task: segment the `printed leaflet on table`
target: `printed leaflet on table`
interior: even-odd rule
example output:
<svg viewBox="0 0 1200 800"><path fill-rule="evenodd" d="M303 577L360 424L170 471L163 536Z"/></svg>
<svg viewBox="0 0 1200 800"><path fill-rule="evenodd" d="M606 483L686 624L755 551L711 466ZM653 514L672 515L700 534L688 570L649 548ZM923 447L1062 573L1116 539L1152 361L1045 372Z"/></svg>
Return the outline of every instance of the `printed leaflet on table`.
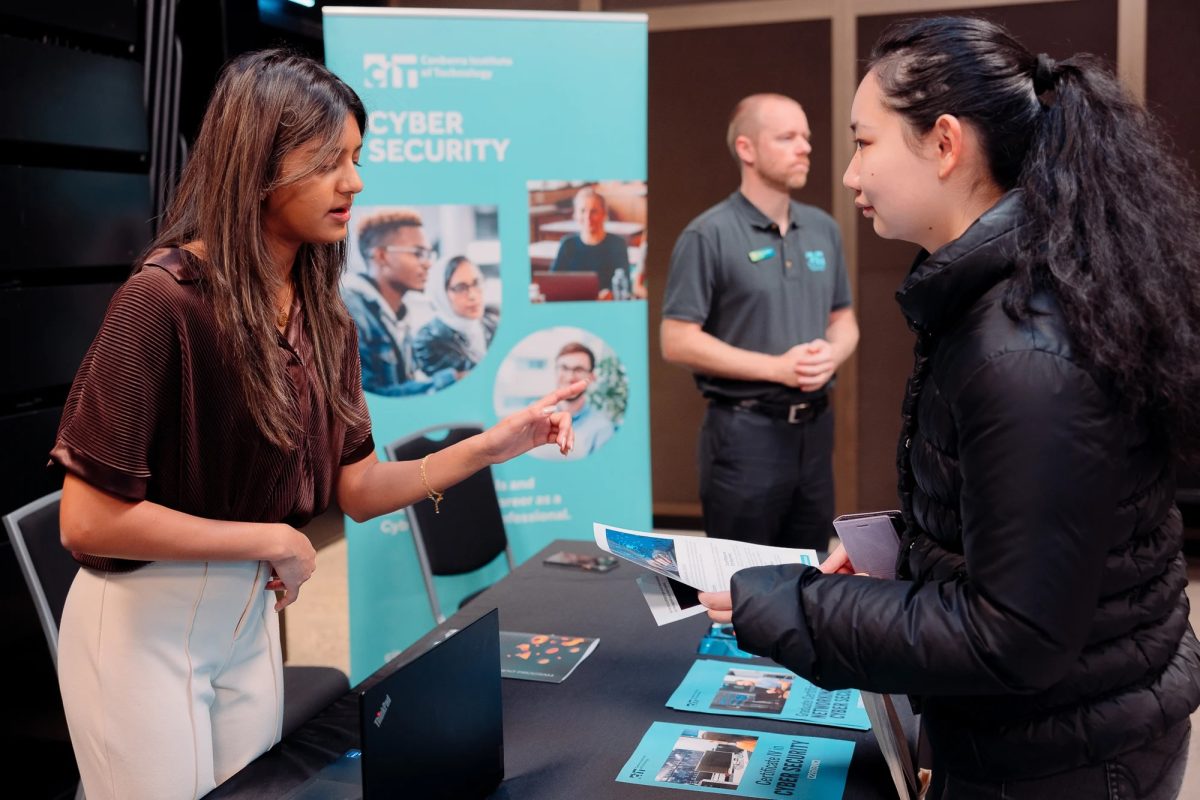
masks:
<svg viewBox="0 0 1200 800"><path fill-rule="evenodd" d="M802 798L806 800L839 800L842 796L854 748L852 741L653 722L616 779L621 782L755 798Z"/></svg>
<svg viewBox="0 0 1200 800"><path fill-rule="evenodd" d="M500 631L500 657L502 677L553 683L562 683L595 648L600 639L585 637Z"/></svg>
<svg viewBox="0 0 1200 800"><path fill-rule="evenodd" d="M868 730L871 726L858 689L847 689L830 691L819 688L788 670L772 665L738 664L713 660L702 659L695 662L666 705L679 710L769 718L863 730Z"/></svg>

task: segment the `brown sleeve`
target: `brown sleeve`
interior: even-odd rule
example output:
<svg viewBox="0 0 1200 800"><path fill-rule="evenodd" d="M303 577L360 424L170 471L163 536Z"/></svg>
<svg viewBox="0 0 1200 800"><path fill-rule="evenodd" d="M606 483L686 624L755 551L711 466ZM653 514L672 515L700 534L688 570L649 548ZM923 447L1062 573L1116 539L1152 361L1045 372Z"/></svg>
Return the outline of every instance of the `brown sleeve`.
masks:
<svg viewBox="0 0 1200 800"><path fill-rule="evenodd" d="M348 323L348 342L345 349L344 363L346 364L344 382L352 406L356 411L356 421L347 426L341 457L339 464L344 466L360 461L375 449L370 418L364 396L361 375L361 369L356 326Z"/></svg>
<svg viewBox="0 0 1200 800"><path fill-rule="evenodd" d="M130 278L115 294L99 330L85 356L67 398L54 447L50 453L51 465L76 475L97 488L133 500L145 499L152 470L151 455L158 423L178 392L180 364L178 330L179 286L169 274L159 269L144 269Z"/></svg>

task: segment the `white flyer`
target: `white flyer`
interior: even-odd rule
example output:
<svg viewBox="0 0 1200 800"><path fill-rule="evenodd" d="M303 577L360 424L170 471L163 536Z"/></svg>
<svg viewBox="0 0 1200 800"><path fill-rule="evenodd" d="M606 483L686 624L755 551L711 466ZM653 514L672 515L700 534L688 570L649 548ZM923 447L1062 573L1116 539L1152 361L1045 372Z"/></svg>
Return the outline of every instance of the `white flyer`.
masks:
<svg viewBox="0 0 1200 800"><path fill-rule="evenodd" d="M679 583L673 583L667 578L659 574L643 573L637 577L636 581L657 625L660 626L704 613L708 610L696 600L694 589ZM680 597L679 587L691 593L690 597Z"/></svg>
<svg viewBox="0 0 1200 800"><path fill-rule="evenodd" d="M728 591L732 574L747 567L789 564L819 565L816 550L774 547L737 541L696 536L641 532L593 523L596 544L605 551L657 573L702 591L711 592Z"/></svg>

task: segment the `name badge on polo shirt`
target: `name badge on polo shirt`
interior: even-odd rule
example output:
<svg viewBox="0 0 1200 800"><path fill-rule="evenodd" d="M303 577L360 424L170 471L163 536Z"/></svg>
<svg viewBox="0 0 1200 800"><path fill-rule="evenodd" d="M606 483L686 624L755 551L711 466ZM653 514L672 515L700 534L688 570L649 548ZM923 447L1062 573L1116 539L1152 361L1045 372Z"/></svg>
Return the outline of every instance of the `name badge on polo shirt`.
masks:
<svg viewBox="0 0 1200 800"><path fill-rule="evenodd" d="M813 272L823 272L826 268L826 262L825 253L820 250L810 250L804 252L807 268Z"/></svg>
<svg viewBox="0 0 1200 800"><path fill-rule="evenodd" d="M748 256L752 263L756 263L774 257L776 253L775 249L772 247L763 248L749 251Z"/></svg>

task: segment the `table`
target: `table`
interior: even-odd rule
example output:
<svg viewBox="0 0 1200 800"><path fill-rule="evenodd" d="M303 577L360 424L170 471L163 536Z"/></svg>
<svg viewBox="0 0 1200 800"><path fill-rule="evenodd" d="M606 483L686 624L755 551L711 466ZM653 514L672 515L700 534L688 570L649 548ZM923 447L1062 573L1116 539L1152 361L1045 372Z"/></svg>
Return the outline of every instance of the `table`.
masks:
<svg viewBox="0 0 1200 800"><path fill-rule="evenodd" d="M492 607L499 607L501 630L600 637L599 645L563 684L550 684L508 679L502 680L506 778L493 797L499 800L559 800L572 796L658 800L683 800L704 795L673 789L619 783L614 780L652 721L755 730L856 741L844 799L857 800L896 797L887 767L871 733L765 719L682 712L664 706L698 655L695 649L710 623L704 615L657 628L634 581L644 571L626 561L610 572L599 574L541 564L544 557L559 550L599 553L594 543L558 539L364 681L358 689L365 688L426 649L449 628L461 628ZM207 796L245 800L281 796L357 743L357 692L353 690ZM907 702L896 703L904 714Z"/></svg>

